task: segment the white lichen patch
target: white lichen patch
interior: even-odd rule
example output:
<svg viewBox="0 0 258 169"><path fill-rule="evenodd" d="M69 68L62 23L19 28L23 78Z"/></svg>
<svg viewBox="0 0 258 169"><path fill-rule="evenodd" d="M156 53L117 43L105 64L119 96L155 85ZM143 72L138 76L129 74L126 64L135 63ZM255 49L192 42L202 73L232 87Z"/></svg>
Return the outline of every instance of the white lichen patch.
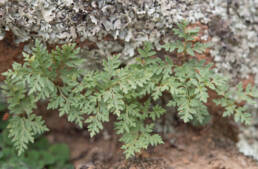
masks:
<svg viewBox="0 0 258 169"><path fill-rule="evenodd" d="M249 74L257 72L254 65L250 66L254 62L245 60L252 55L252 49L256 49L258 44L257 31L257 14L257 0L237 1L233 1L229 5L229 1L213 0L183 0L179 1L173 0L142 0L138 1L112 0L95 0L91 1L79 0L14 0L10 1L3 1L0 11L1 18L0 23L1 26L0 37L2 39L6 30L10 30L15 34L17 43L23 42L32 39L41 39L50 44L72 42L78 39L82 41L89 40L98 44L102 53L101 58L118 51L113 50L113 45L118 45L121 50L121 55L125 61L135 55L135 49L142 45L143 41L148 40L155 43L155 46L159 49L161 41L170 41L174 38L168 35L175 23L185 19L193 23L200 22L210 26L210 32L201 38L206 39L210 36L215 44L212 54L221 72L231 72L233 77L246 78ZM111 35L113 39L104 40L107 35ZM112 44L110 48L104 44Z"/></svg>
<svg viewBox="0 0 258 169"><path fill-rule="evenodd" d="M5 14L0 23L4 27L1 27L2 31L11 30L15 34L17 43L27 41L30 39L41 39L49 44L53 44L71 42L77 40L78 38L82 41L89 40L93 42L107 44L104 39L108 34L113 37L113 42L107 42L112 47L105 49L101 48L103 55L102 57L114 52L112 46L117 44L115 40L120 42L119 46L125 47L120 51L125 60L135 55L135 49L142 45L143 41L148 40L154 42L157 47L160 46L159 42L165 37L167 32L169 32L175 23L187 18L190 22L197 22L208 23L211 19L205 15L209 10L206 3L205 7L196 1L145 0L138 1L104 0L95 0L91 1L79 0L24 0L13 1L6 1L4 7L1 9Z"/></svg>
<svg viewBox="0 0 258 169"><path fill-rule="evenodd" d="M257 132L258 128L257 129L258 123L258 117L257 112L256 114L254 109L253 113L254 113L253 117L254 116L252 124L248 127L242 128L241 131L242 131L239 135L239 140L237 144L237 146L240 152L247 156L254 158L256 160L258 160L258 136Z"/></svg>
<svg viewBox="0 0 258 169"><path fill-rule="evenodd" d="M213 37L213 41L216 45L213 53L217 65L221 72L230 72L231 76L235 79L240 79L246 78L251 74L258 74L256 67L258 66L258 62L257 53L258 51L254 52L253 50L258 48L258 38L257 34L258 30L258 0L234 1L226 1L214 0L209 3L214 7L213 15L220 17L215 19L214 25L218 25L218 27L211 32L214 36ZM258 84L258 80L256 77L256 84ZM224 65L226 61L228 64Z"/></svg>

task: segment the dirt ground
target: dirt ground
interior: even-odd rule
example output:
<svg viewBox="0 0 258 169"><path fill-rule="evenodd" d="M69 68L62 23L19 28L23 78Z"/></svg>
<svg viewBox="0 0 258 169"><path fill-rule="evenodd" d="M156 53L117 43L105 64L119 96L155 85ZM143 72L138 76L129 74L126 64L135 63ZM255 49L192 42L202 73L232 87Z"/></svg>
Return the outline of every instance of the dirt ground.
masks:
<svg viewBox="0 0 258 169"><path fill-rule="evenodd" d="M1 73L7 71L11 66L14 61L19 62L21 62L21 58L17 57L22 53L25 43L20 43L22 44L16 45L14 42L14 36L11 32L7 32L5 36L4 40L0 41L0 81L3 80L3 76L1 76Z"/></svg>
<svg viewBox="0 0 258 169"><path fill-rule="evenodd" d="M54 120L48 120L47 125L54 130L46 136L52 142L62 142L69 145L71 152L71 162L75 165L76 169L254 169L258 168L258 162L239 153L235 145L237 131L233 129L234 125L222 122L215 125L210 125L205 127L199 128L184 124L180 122L174 129L175 132L163 135L163 137L165 144L155 147L151 147L137 155L134 159L125 160L122 150L120 149L121 143L118 141L119 137L112 133L112 124L109 123L105 125L105 130L100 134L93 138L90 138L86 129L83 130L75 128L71 125L65 122L65 119L61 119L58 123L56 120L55 113L51 113L49 118ZM57 128L56 124L59 124Z"/></svg>

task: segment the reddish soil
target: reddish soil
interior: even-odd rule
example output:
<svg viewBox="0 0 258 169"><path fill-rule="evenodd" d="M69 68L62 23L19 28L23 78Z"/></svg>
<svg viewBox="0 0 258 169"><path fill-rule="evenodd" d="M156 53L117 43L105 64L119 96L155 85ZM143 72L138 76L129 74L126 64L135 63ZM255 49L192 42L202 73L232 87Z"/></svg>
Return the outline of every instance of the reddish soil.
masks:
<svg viewBox="0 0 258 169"><path fill-rule="evenodd" d="M206 128L198 129L181 124L175 129L176 133L167 134L164 140L165 144L156 147L152 147L138 155L136 158L129 160L125 160L121 150L120 149L121 143L117 141L118 139L116 135L110 134L109 135L107 130L96 138L90 139L86 130L84 131L72 131L68 133L64 133L56 130L48 135L49 140L52 142L63 142L68 144L71 149L71 160L77 169L244 169L258 169L258 163L250 158L244 156L237 151L234 141L217 131L218 127L211 126ZM220 130L224 130L221 127Z"/></svg>
<svg viewBox="0 0 258 169"><path fill-rule="evenodd" d="M17 46L14 42L14 35L10 32L6 32L5 38L1 41L0 42L0 80L1 82L4 78L1 74L3 72L7 71L11 66L14 61L22 61L20 60L22 59L17 57L22 53L25 43L21 43L18 45Z"/></svg>

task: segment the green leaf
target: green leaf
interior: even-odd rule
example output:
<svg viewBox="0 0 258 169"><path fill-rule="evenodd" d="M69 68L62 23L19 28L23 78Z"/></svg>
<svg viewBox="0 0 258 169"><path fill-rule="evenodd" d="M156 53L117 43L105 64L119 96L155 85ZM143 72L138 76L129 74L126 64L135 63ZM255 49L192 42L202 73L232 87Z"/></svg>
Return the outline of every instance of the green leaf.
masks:
<svg viewBox="0 0 258 169"><path fill-rule="evenodd" d="M186 33L195 34L199 32L200 30L200 28L198 27L194 27L196 28L188 29L187 28Z"/></svg>
<svg viewBox="0 0 258 169"><path fill-rule="evenodd" d="M47 131L49 131L48 130L41 118L42 117L34 116L36 115L32 115L28 118L23 118L16 116L11 119L10 119L9 123L7 127L9 130L9 136L14 144L18 151L18 155L21 155L27 147L28 144L34 142L34 137Z"/></svg>
<svg viewBox="0 0 258 169"><path fill-rule="evenodd" d="M104 70L109 73L113 73L115 70L115 69L119 68L120 64L121 66L121 61L119 59L119 55L115 55L117 56L109 57L108 56L108 60L103 62Z"/></svg>
<svg viewBox="0 0 258 169"><path fill-rule="evenodd" d="M171 43L167 43L161 46L161 48L164 48L166 50L164 51L174 52L177 47L177 43L173 42Z"/></svg>
<svg viewBox="0 0 258 169"><path fill-rule="evenodd" d="M147 58L151 56L153 56L157 53L154 51L153 52L153 48L152 43L148 42L145 42L144 45L143 49L138 49L138 53L139 53L141 58Z"/></svg>
<svg viewBox="0 0 258 169"><path fill-rule="evenodd" d="M195 54L193 50L191 49L193 48L187 48L186 52L188 52L186 53L192 56L195 56Z"/></svg>
<svg viewBox="0 0 258 169"><path fill-rule="evenodd" d="M230 105L224 108L226 109L224 113L223 112L223 117L227 117L233 115L236 108L236 106L234 105Z"/></svg>
<svg viewBox="0 0 258 169"><path fill-rule="evenodd" d="M240 122L246 124L246 125L250 125L251 123L251 118L252 118L251 114L242 112L245 111L245 108L239 108L235 110L237 112L234 114L234 118L236 122Z"/></svg>
<svg viewBox="0 0 258 169"><path fill-rule="evenodd" d="M7 107L5 103L0 102L0 112L4 111Z"/></svg>
<svg viewBox="0 0 258 169"><path fill-rule="evenodd" d="M153 145L162 144L163 142L160 136L156 134L151 134L151 133L153 129L153 124L144 126L143 124L138 123L137 127L130 129L134 131L135 132L125 133L124 133L120 140L121 141L125 143L121 148L123 149L127 159L135 155L135 153L137 153L141 151L141 149L148 149L146 148L150 145Z"/></svg>
<svg viewBox="0 0 258 169"><path fill-rule="evenodd" d="M195 43L195 44L193 48L194 51L201 54L201 53L205 52L205 50L211 45L207 44L203 44L199 42Z"/></svg>
<svg viewBox="0 0 258 169"><path fill-rule="evenodd" d="M153 111L151 113L150 111L150 116L153 121L161 117L166 111L165 109L158 105L156 105L153 107Z"/></svg>
<svg viewBox="0 0 258 169"><path fill-rule="evenodd" d="M184 44L182 42L178 42L177 45L177 51L178 53L182 53L184 50Z"/></svg>
<svg viewBox="0 0 258 169"><path fill-rule="evenodd" d="M90 124L88 126L89 133L90 131L90 136L92 137L96 135L96 134L100 132L101 129L103 129L103 126L101 121L99 120L94 116L90 116L90 118L89 116L85 122Z"/></svg>

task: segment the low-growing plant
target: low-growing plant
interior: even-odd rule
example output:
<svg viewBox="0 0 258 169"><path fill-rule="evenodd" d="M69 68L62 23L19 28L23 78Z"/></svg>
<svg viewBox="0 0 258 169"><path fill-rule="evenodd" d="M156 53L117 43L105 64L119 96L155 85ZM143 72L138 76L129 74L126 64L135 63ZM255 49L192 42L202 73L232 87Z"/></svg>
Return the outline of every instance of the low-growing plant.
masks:
<svg viewBox="0 0 258 169"><path fill-rule="evenodd" d="M4 130L0 132L0 169L46 169L44 168L53 169L74 169L73 165L69 163L70 152L68 146L65 144L50 144L45 137L39 137L35 143L29 147L29 151L27 151L21 155L17 157L17 150L12 146L10 138L8 138L8 132L5 128L9 121L0 121L0 130Z"/></svg>
<svg viewBox="0 0 258 169"><path fill-rule="evenodd" d="M250 114L245 112L248 107L238 103L243 102L255 104L253 98L258 97L258 93L256 89L249 86L244 90L240 84L235 88L228 85L228 79L221 75L214 72L211 65L189 56L195 56L196 52L202 54L209 45L193 41L198 34L199 28L189 28L187 22L179 23L177 28L173 30L179 41L164 44L163 48L168 52L172 52L173 56L163 56L157 55L151 43L147 41L142 48L138 50L139 55L132 64L122 67L118 56L109 57L103 63L103 69L92 71L82 69L83 60L77 56L79 49L73 44L64 45L50 52L37 40L32 55L24 54L24 64L14 63L11 69L3 74L6 79L2 87L7 97L8 105L11 116L8 127L10 137L19 154L23 153L29 143L34 141L35 136L48 131L42 119L32 112L37 107L36 103L41 100L48 100L48 109L58 109L60 116L66 115L68 120L82 127L86 124L91 137L103 130L103 123L109 121L111 115L115 117L114 127L117 134L121 135L122 147L127 158L131 157L142 149L146 149L150 145L155 145L163 143L162 138L153 132L154 122L167 112L166 108L171 106L177 108L179 117L185 122L196 122L203 124L208 120L210 115L205 104L209 96L208 90L212 90L220 96L214 101L224 108L223 117L233 115L235 120L246 124L250 124ZM164 94L169 95L170 99L164 107L158 101ZM182 55L183 61L178 64L173 61Z"/></svg>
<svg viewBox="0 0 258 169"><path fill-rule="evenodd" d="M6 109L6 104L2 102L0 102L0 112L1 112Z"/></svg>

